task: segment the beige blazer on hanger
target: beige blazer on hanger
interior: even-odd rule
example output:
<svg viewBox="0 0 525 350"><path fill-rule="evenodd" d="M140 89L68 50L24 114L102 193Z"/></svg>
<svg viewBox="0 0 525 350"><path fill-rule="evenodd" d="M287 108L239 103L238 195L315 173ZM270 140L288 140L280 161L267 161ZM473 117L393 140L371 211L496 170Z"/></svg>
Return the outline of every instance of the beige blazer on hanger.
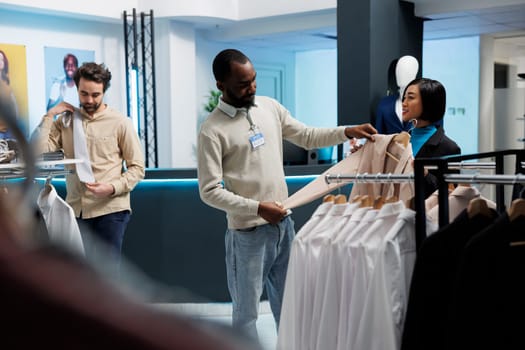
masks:
<svg viewBox="0 0 525 350"><path fill-rule="evenodd" d="M311 202L347 184L347 182L336 182L327 183L325 179L325 175L349 175L367 172L370 174L379 173L383 173L387 156L386 153L392 141L396 134L386 135L374 135L376 142L366 142L362 148L328 169L315 179L292 195L283 202L284 209L292 209ZM393 168L400 173L405 173L407 165L411 156L411 148L409 143L407 149L394 142L391 146L391 154L402 162L389 163L389 168ZM378 188L372 192L380 195L384 188L379 184L372 184ZM390 188L384 187L386 192L390 191ZM361 169L371 169L369 170L361 171ZM351 194L354 195L354 189ZM409 151L409 155L405 154ZM366 189L362 192L367 192Z"/></svg>

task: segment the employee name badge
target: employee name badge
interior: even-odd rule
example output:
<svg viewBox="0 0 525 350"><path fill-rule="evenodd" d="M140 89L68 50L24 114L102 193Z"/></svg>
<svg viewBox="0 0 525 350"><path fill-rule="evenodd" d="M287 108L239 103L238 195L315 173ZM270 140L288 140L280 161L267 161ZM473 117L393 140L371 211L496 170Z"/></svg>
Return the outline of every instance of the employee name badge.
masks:
<svg viewBox="0 0 525 350"><path fill-rule="evenodd" d="M250 135L249 140L252 146L252 149L256 149L264 144L265 142L263 134L256 128L250 133Z"/></svg>

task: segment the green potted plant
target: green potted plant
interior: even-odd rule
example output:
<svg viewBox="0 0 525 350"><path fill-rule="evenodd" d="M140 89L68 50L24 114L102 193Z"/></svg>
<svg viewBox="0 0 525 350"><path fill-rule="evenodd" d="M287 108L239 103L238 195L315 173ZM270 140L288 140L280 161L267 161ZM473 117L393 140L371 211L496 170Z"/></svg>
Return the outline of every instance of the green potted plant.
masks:
<svg viewBox="0 0 525 350"><path fill-rule="evenodd" d="M208 101L204 106L205 111L209 112L208 113L212 112L214 108L218 105L219 99L221 95L221 92L217 90L210 90L210 94L206 97L208 97Z"/></svg>
<svg viewBox="0 0 525 350"><path fill-rule="evenodd" d="M219 99L221 95L221 92L217 90L211 89L206 97L208 98L207 102L204 105L204 112L206 113L200 113L198 117L197 124L197 133L200 129L200 126L205 119L207 118L209 113L213 111L218 104L219 103ZM194 143L193 147L194 157L196 160L197 148L197 147Z"/></svg>

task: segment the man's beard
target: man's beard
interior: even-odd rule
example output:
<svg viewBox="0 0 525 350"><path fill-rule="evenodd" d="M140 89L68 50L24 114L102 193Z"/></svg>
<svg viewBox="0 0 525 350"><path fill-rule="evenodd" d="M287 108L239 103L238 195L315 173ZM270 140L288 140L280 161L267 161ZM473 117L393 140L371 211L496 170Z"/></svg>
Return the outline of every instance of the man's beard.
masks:
<svg viewBox="0 0 525 350"><path fill-rule="evenodd" d="M101 105L101 103L97 103L99 104L90 105L86 105L86 104L81 105L84 109L86 112L91 113L89 112L93 113L97 111Z"/></svg>
<svg viewBox="0 0 525 350"><path fill-rule="evenodd" d="M236 96L235 95L231 90L227 90L227 93L230 100L230 104L235 107L238 108L248 108L253 107L255 103L254 104L255 95L249 95L249 97L244 97L240 98Z"/></svg>

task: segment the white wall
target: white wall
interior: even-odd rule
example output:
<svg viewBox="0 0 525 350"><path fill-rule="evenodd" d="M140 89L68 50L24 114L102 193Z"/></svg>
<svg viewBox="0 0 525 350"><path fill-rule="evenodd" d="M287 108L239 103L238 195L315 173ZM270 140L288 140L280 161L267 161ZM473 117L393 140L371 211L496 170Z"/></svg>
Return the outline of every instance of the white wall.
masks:
<svg viewBox="0 0 525 350"><path fill-rule="evenodd" d="M424 77L439 80L444 86L447 93L447 107L444 119L444 127L446 134L460 146L463 154L476 153L478 149L479 106L480 76L480 48L479 37L466 37L462 38L437 40L428 40L423 43L423 64L422 71Z"/></svg>
<svg viewBox="0 0 525 350"><path fill-rule="evenodd" d="M481 141L478 146L478 152L489 152L494 150L495 135L494 134L495 125L494 110L494 39L489 36L485 35L480 37L480 95L479 99L480 110L479 121L480 125L478 134Z"/></svg>
<svg viewBox="0 0 525 350"><path fill-rule="evenodd" d="M284 87L282 104L294 115L296 108L296 97L294 91L296 87L295 54L293 53L281 50L248 48L227 43L221 43L209 41L197 32L196 37L196 53L195 57L196 73L196 88L197 122L193 133L196 135L201 122L207 117L207 113L203 108L207 101L210 90L217 90L215 81L212 71L212 62L214 58L222 49L233 48L240 50L250 58L256 70L259 66L277 64L284 67L284 79L285 83ZM193 146L194 149L193 154L195 154L196 143Z"/></svg>
<svg viewBox="0 0 525 350"><path fill-rule="evenodd" d="M209 42L199 37L192 25L187 23L164 19L157 19L155 23L155 39L157 98L159 167L191 168L196 166L195 152L198 121L205 117L203 107L210 89L216 89L211 70L211 63L215 55L221 50L232 45ZM106 95L106 102L125 113L126 109L125 68L123 33L122 23L105 23L40 14L34 14L0 9L0 43L26 45L28 85L29 115L29 130L34 130L46 110L45 89L44 46L60 47L95 51L95 60L106 64L113 74L111 86ZM296 106L295 101L295 54L283 51L237 47L245 52L252 60L256 68L260 64L280 64L285 66L283 103L294 115Z"/></svg>
<svg viewBox="0 0 525 350"><path fill-rule="evenodd" d="M156 66L157 122L159 167L174 167L181 168L194 167L195 163L192 153L192 146L195 142L196 136L195 130L196 126L197 104L196 97L196 63L195 32L191 25L175 21L158 20L156 26L156 37L155 41L156 49Z"/></svg>
<svg viewBox="0 0 525 350"><path fill-rule="evenodd" d="M295 94L297 103L296 106L296 117L300 120L308 125L322 127L332 127L337 125L337 50L318 50L320 51L301 52L296 54L296 83Z"/></svg>
<svg viewBox="0 0 525 350"><path fill-rule="evenodd" d="M125 111L125 90L123 34L122 24L114 24L95 22L76 19L75 20L47 15L37 15L0 9L0 43L22 45L26 46L29 110L29 131L33 130L40 121L42 116L46 111L44 52L44 46L89 50L95 51L95 61L104 62L113 74L111 86L106 95L106 102L118 109Z"/></svg>

